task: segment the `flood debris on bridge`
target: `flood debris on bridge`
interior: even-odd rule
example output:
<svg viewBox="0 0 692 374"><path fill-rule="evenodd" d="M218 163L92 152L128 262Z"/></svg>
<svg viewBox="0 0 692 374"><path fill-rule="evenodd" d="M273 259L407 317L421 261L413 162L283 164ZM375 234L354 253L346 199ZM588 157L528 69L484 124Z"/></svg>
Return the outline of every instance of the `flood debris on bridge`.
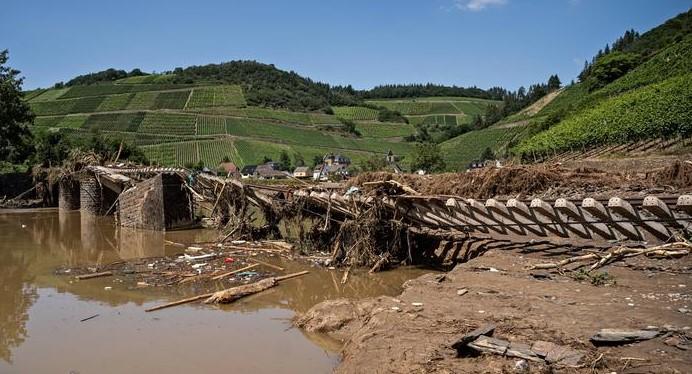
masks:
<svg viewBox="0 0 692 374"><path fill-rule="evenodd" d="M688 185L692 166L685 163L676 163L660 170L641 175L626 175L587 169L572 170L542 166L515 166L485 169L477 172L431 176L405 176L382 173L365 173L343 186L330 184L307 185L303 188L245 184L238 180L173 168L121 168L87 165L78 176L61 182L62 209L78 206L84 212L95 214L116 214L118 225L155 230L168 230L192 226L200 216L223 232L220 241L282 239L293 241L303 253L318 251L330 253L330 264L349 266L368 266L373 271L399 264L431 263L448 266L467 261L493 248L545 247L603 251L614 246L639 249L667 243L684 242L692 224L692 186ZM79 205L74 201L77 183L79 187ZM678 245L673 253L689 250Z"/></svg>

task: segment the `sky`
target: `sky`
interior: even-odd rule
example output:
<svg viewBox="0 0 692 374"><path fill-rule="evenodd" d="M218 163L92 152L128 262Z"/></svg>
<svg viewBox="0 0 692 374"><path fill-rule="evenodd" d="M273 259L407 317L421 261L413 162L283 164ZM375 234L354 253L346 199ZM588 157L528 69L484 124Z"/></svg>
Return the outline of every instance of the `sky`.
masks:
<svg viewBox="0 0 692 374"><path fill-rule="evenodd" d="M195 1L163 0L84 0L3 0L0 9L0 49L10 49L10 66L23 71L25 89L48 87L77 75L112 68L130 70L137 67L149 72L242 59L261 61L333 85L350 85L360 90L391 83L435 83L486 88L499 85L511 89L547 80L549 75L557 73L564 82L574 79L587 59L630 28L643 32L692 7L692 0L308 0L199 0Z"/></svg>

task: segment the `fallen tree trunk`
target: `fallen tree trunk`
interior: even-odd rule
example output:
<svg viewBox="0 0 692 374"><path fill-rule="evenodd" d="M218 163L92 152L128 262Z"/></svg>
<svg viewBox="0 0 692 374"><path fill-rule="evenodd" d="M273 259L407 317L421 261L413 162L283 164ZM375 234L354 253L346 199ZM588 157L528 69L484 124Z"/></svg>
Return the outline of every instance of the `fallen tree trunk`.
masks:
<svg viewBox="0 0 692 374"><path fill-rule="evenodd" d="M267 278L254 283L239 286L216 292L206 299L204 302L208 304L213 303L229 303L246 296L264 291L277 285L279 281L303 275L308 273L308 271L303 271L301 272L295 273L284 276Z"/></svg>
<svg viewBox="0 0 692 374"><path fill-rule="evenodd" d="M93 278L109 276L111 276L114 274L110 271L105 271L103 272L93 273L76 276L76 279L81 280L89 279Z"/></svg>
<svg viewBox="0 0 692 374"><path fill-rule="evenodd" d="M246 296L260 292L273 287L277 285L276 279L272 277L261 280L257 282L239 286L216 292L206 299L204 303L208 304L215 303L229 303Z"/></svg>

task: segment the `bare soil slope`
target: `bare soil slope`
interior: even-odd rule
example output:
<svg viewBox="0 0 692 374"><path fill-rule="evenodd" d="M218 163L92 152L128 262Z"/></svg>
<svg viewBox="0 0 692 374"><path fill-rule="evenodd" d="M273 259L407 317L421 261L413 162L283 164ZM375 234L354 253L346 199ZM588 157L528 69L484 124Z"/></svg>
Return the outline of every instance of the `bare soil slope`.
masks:
<svg viewBox="0 0 692 374"><path fill-rule="evenodd" d="M409 373L413 372L458 373L512 373L518 359L492 354L482 354L475 357L457 357L457 352L449 346L463 335L476 328L491 323L497 326L494 337L515 343L531 344L539 340L557 344L585 354L576 365L547 364L543 362L530 362L526 372L611 373L688 373L692 363L692 357L689 353L692 323L690 286L692 263L690 258L672 261L635 258L604 268L613 278L605 277L611 285L595 286L587 279L577 280L558 274L524 270L526 265L553 260L543 254L492 250L482 257L457 267L446 275L429 274L408 282L401 296L373 298L358 302L343 300L329 301L319 304L298 319L297 325L309 331L324 332L344 342L343 361L337 369L338 373ZM668 334L646 341L620 346L596 347L588 339L602 328L639 329L648 326L668 329Z"/></svg>

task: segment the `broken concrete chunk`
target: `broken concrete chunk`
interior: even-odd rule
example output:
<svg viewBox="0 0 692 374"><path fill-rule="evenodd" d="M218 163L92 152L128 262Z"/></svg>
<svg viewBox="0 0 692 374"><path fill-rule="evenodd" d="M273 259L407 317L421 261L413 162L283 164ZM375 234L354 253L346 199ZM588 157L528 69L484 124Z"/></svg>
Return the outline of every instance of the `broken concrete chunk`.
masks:
<svg viewBox="0 0 692 374"><path fill-rule="evenodd" d="M559 346L555 344L550 342L544 341L535 341L532 346L531 349L534 353L541 357L546 357L550 351L551 351L558 347Z"/></svg>
<svg viewBox="0 0 692 374"><path fill-rule="evenodd" d="M452 348L456 349L457 351L461 350L471 342L472 342L478 338L482 335L488 336L492 336L493 333L496 327L494 324L490 324L483 326L472 331L468 333L463 336L456 342L452 344Z"/></svg>
<svg viewBox="0 0 692 374"><path fill-rule="evenodd" d="M505 353L507 356L521 358L527 360L539 362L543 361L537 354L532 351L530 346L527 344L515 342L512 342Z"/></svg>
<svg viewBox="0 0 692 374"><path fill-rule="evenodd" d="M481 336L475 340L467 345L469 347L480 352L497 354L504 355L508 348L510 343L506 341L485 336Z"/></svg>
<svg viewBox="0 0 692 374"><path fill-rule="evenodd" d="M662 333L657 330L633 330L611 329L602 329L595 335L590 338L591 342L595 345L612 345L625 344L640 341L649 340L658 336Z"/></svg>
<svg viewBox="0 0 692 374"><path fill-rule="evenodd" d="M548 363L559 365L570 366L577 366L581 359L586 355L582 352L566 346L557 346L548 353L545 359Z"/></svg>

